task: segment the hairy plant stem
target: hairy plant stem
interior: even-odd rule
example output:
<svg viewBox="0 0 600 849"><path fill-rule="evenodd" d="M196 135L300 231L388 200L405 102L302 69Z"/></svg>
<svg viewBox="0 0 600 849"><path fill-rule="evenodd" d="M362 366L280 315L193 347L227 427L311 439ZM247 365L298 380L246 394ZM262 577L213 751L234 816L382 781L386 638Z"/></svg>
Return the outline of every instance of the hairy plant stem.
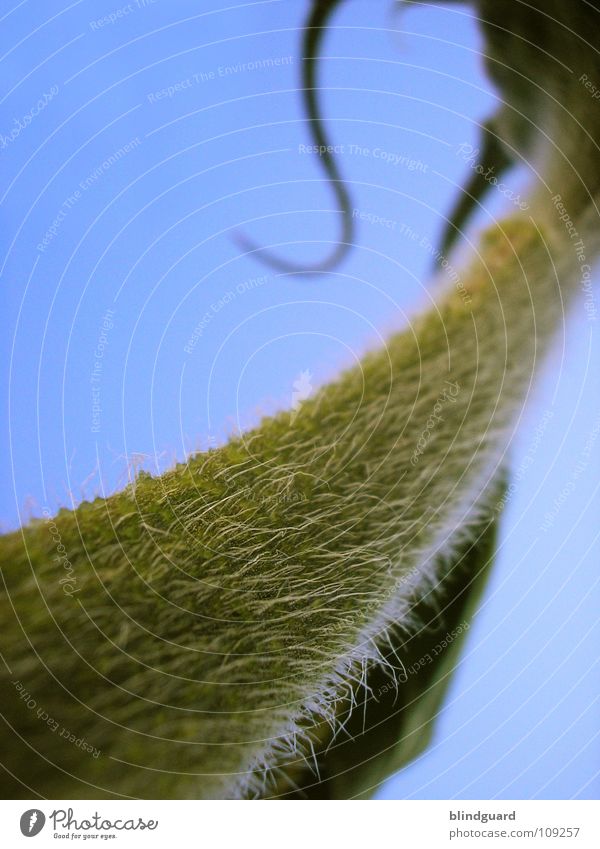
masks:
<svg viewBox="0 0 600 849"><path fill-rule="evenodd" d="M143 474L123 492L38 521L0 540L1 572L4 796L104 797L224 797L260 792L263 770L295 746L308 717L336 723L340 700L351 700L368 664L378 661L390 627L416 628L415 601L435 586L448 559L498 507L496 483L537 368L580 284L581 268L555 199L559 193L591 259L597 253L597 117L590 120L581 105L585 90L561 69L546 77L540 136L544 179L527 212L489 227L461 274L461 289L439 289L435 306L293 412L275 416L220 449L200 454L156 479ZM561 120L568 124L567 156L545 137ZM512 74L529 65L531 46L516 44ZM515 114L522 108L521 76L515 84L498 75L516 95L507 101ZM566 39L561 29L546 49L562 55ZM569 60L582 68L579 33ZM597 67L596 56L587 52L588 65Z"/></svg>
<svg viewBox="0 0 600 849"><path fill-rule="evenodd" d="M485 494L501 467L535 368L563 314L563 304L579 280L560 233L524 217L503 222L482 235L479 257L464 274L464 291L444 292L437 306L295 411L264 421L258 428L155 479L142 475L125 492L60 512L51 525L42 519L0 541L3 579L4 733L20 737L3 746L6 768L37 791L67 796L132 795L220 796L244 794L259 762L290 738L306 714L328 715L364 663L377 658L377 646L391 623L410 625L413 593L438 579L434 567L491 509ZM50 730L37 710L102 753L94 757ZM17 681L37 704L27 710Z"/></svg>

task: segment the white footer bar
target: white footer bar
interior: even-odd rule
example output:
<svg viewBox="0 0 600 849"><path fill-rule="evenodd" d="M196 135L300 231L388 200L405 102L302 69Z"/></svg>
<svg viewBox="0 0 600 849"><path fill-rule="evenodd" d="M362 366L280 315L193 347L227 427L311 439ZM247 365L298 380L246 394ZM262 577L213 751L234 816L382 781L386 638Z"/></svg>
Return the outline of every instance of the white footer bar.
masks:
<svg viewBox="0 0 600 849"><path fill-rule="evenodd" d="M424 849L502 847L561 847L565 849L600 849L600 803L591 801L388 801L371 802L351 801L265 801L247 802L163 800L147 801L0 801L0 846L7 847L61 845L65 844L164 847L219 847L309 849L384 846Z"/></svg>

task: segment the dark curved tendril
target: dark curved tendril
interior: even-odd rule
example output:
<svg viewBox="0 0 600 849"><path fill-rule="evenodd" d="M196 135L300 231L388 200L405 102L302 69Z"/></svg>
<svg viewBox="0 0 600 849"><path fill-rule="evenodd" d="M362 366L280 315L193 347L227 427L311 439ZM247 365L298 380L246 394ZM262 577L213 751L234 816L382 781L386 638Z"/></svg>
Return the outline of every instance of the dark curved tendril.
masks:
<svg viewBox="0 0 600 849"><path fill-rule="evenodd" d="M303 48L303 67L302 71L303 97L309 120L309 126L314 144L325 147L325 152L320 155L319 159L339 204L342 229L341 237L332 252L325 260L313 265L308 265L290 262L276 257L266 250L259 247L244 235L237 233L235 239L239 246L247 252L255 252L259 259L274 269L287 273L319 274L335 267L343 258L351 246L353 239L353 224L350 212L350 197L339 171L333 154L326 149L330 143L324 130L319 103L319 91L316 83L318 54L328 21L335 8L342 0L313 0L313 5L304 29Z"/></svg>
<svg viewBox="0 0 600 849"><path fill-rule="evenodd" d="M436 265L441 265L462 234L463 229L490 187L484 175L475 170L467 181L451 209L441 238L439 251L436 255ZM502 113L498 113L483 125L481 136L481 148L476 165L482 165L484 169L493 168L494 176L498 178L514 164L514 159L500 137L498 125ZM398 0L395 9L397 13L412 5L417 6L421 5L420 0ZM439 5L452 2L475 6L477 10L480 4L475 0L434 0Z"/></svg>
<svg viewBox="0 0 600 849"><path fill-rule="evenodd" d="M303 59L302 79L304 103L308 117L310 131L314 144L325 151L318 157L339 205L342 228L341 237L328 257L319 263L311 265L291 262L277 257L237 231L234 238L241 249L248 253L253 253L268 266L283 273L314 275L331 270L343 259L352 245L354 233L350 197L337 165L334 155L327 150L330 143L325 131L319 103L319 89L317 83L317 67L320 48L329 21L335 9L343 0L314 0L304 30L302 55ZM450 212L441 241L438 262L442 262L458 240L465 225L489 187L484 177L475 171ZM495 176L499 176L513 164L513 159L495 130L495 116L483 128L482 148L479 164L494 167ZM412 5L421 5L420 0L396 0L395 11L399 12ZM439 4L452 2L477 4L476 0L433 0Z"/></svg>
<svg viewBox="0 0 600 849"><path fill-rule="evenodd" d="M463 228L478 206L480 201L491 187L485 178L485 170L492 167L495 177L499 178L514 163L508 149L497 134L494 117L483 126L481 146L482 148L477 158L477 165L483 166L484 173L482 174L475 170L470 178L466 183L448 215L447 223L441 239L438 264L444 260L462 234Z"/></svg>

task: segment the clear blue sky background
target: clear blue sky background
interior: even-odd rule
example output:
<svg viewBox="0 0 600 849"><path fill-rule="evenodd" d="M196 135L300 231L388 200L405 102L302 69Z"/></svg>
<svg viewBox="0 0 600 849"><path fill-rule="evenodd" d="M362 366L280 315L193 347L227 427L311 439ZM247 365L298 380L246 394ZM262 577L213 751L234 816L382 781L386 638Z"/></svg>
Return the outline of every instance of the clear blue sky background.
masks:
<svg viewBox="0 0 600 849"><path fill-rule="evenodd" d="M333 143L346 146L338 158L357 209L397 222L392 229L363 220L356 233L358 246L335 273L310 280L278 277L238 250L232 237L236 229L294 259L319 259L339 233L335 203L314 158L298 149L309 140L299 90L299 33L307 3L279 0L218 6L205 0L25 2L3 7L0 125L2 178L1 277L5 302L2 317L5 486L0 511L5 530L42 511L121 486L135 464L154 471L292 401L293 383L306 370L315 387L375 344L426 301L432 254L419 244L424 236L435 246L456 191L469 169L455 152L461 142L476 144L479 124L497 105L484 76L477 27L464 7L418 8L396 15L391 0L348 0L333 20L322 63L323 105ZM578 305L544 372L514 448L514 467L528 464L507 507L498 561L428 752L381 788L380 798L597 798L600 755L598 732L598 587L599 353L596 326ZM491 196L478 219L481 225L503 210L498 196ZM544 531L544 517L566 486L569 490L551 526ZM243 69L243 63L280 59L278 66ZM26 116L45 93L49 103L27 123ZM377 155L376 149L408 159L395 165ZM525 166L512 177L517 188L528 178ZM199 323L202 332L191 349L188 342ZM420 235L414 242L404 234L408 225ZM173 96L156 94L171 85ZM360 156L350 144L369 149Z"/></svg>

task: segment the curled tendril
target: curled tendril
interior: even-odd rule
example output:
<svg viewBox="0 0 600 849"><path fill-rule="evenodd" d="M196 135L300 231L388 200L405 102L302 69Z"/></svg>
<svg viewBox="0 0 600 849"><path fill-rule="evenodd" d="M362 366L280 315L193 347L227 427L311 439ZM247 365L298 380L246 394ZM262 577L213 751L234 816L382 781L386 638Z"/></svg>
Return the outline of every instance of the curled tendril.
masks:
<svg viewBox="0 0 600 849"><path fill-rule="evenodd" d="M437 262L441 263L450 252L461 235L464 227L490 188L490 184L485 178L484 174L475 169L455 201L448 217L440 243L440 247ZM492 118L482 126L481 152L478 156L477 164L487 168L493 168L495 177L499 177L515 162L509 150L497 133L495 125L496 121Z"/></svg>
<svg viewBox="0 0 600 849"><path fill-rule="evenodd" d="M314 143L324 152L318 157L334 193L340 209L341 236L329 256L320 262L312 265L291 262L277 257L259 246L241 233L236 233L235 240L244 251L255 253L261 261L273 268L284 273L320 274L337 266L352 245L354 228L350 212L350 197L340 173L333 155L328 149L329 143L323 124L320 110L316 78L318 54L327 24L335 8L343 0L314 0L304 30L302 55L303 59L302 77L304 102L309 121L309 127Z"/></svg>
<svg viewBox="0 0 600 849"><path fill-rule="evenodd" d="M353 244L354 238L354 227L351 213L351 198L330 148L329 140L325 130L319 102L319 88L317 84L317 68L319 53L323 37L335 8L345 0L314 0L304 30L302 55L303 59L302 70L303 98L309 122L309 128L314 144L320 149L319 159L339 206L341 226L341 235L330 254L321 262L313 264L295 263L273 255L269 250L262 248L244 234L237 232L234 238L240 249L247 253L254 253L258 259L270 267L285 274L295 274L316 275L333 269L341 262ZM442 235L438 262L442 260L454 246L465 226L489 188L489 183L476 171L467 182L452 208ZM513 164L513 159L497 133L497 115L482 126L481 161L493 166L497 177ZM395 8L397 12L411 5L420 5L419 0L396 0ZM440 5L451 0L435 0ZM453 0L453 2L467 2L467 0Z"/></svg>

